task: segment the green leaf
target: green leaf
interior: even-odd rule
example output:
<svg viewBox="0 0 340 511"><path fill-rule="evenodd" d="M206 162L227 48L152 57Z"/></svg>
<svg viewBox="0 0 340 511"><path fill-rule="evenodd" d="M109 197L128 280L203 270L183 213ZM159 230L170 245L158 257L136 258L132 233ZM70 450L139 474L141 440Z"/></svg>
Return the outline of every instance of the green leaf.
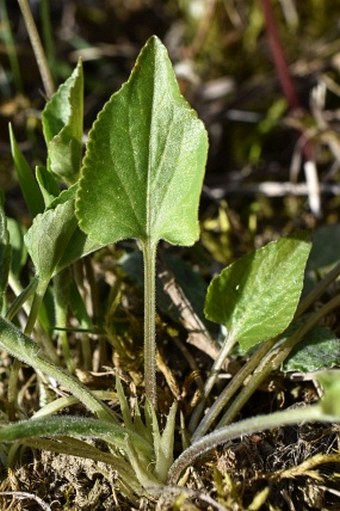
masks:
<svg viewBox="0 0 340 511"><path fill-rule="evenodd" d="M2 310L4 297L5 292L7 287L9 270L10 266L11 253L11 249L9 241L9 234L7 228L7 221L5 213L3 209L2 200L1 198L0 209L0 311Z"/></svg>
<svg viewBox="0 0 340 511"><path fill-rule="evenodd" d="M168 471L173 461L173 457L174 439L176 423L177 402L175 400L172 404L167 417L164 431L161 434L158 418L155 410L152 404L148 400L146 403L146 413L150 419L150 428L152 431L155 461L153 471L159 481L165 482L167 477Z"/></svg>
<svg viewBox="0 0 340 511"><path fill-rule="evenodd" d="M126 444L126 448L130 464L134 471L135 475L142 486L150 493L154 492L157 493L157 486L164 481L159 481L150 470L150 462L148 463L145 459L141 459L139 452L135 447L135 446L129 439Z"/></svg>
<svg viewBox="0 0 340 511"><path fill-rule="evenodd" d="M15 276L19 277L21 270L25 264L27 259L27 251L24 242L24 236L26 232L26 228L21 224L14 219L7 217L7 229L8 229L11 248L11 271Z"/></svg>
<svg viewBox="0 0 340 511"><path fill-rule="evenodd" d="M165 427L162 435L160 444L159 449L162 454L162 460L159 454L156 463L155 470L160 480L166 481L168 471L170 467L173 462L174 450L174 444L176 424L177 403L178 402L174 401L169 411L167 418Z"/></svg>
<svg viewBox="0 0 340 511"><path fill-rule="evenodd" d="M83 117L83 74L81 61L79 61L77 66L70 77L59 88L46 105L42 113L42 119L43 131L48 149L48 169L59 176L60 178L68 183L74 183L78 178L80 168L82 153Z"/></svg>
<svg viewBox="0 0 340 511"><path fill-rule="evenodd" d="M120 409L125 427L132 430L133 428L133 422L129 405L127 399L125 395L121 381L119 377L117 377L116 380L116 391L120 406Z"/></svg>
<svg viewBox="0 0 340 511"><path fill-rule="evenodd" d="M11 150L20 186L25 202L30 213L33 218L39 213L44 210L44 203L43 198L34 177L33 173L21 151L14 134L11 124L9 124L9 130Z"/></svg>
<svg viewBox="0 0 340 511"><path fill-rule="evenodd" d="M60 190L54 177L45 167L41 166L36 166L36 178L42 195L45 203L45 207L48 207L53 200L60 194Z"/></svg>
<svg viewBox="0 0 340 511"><path fill-rule="evenodd" d="M50 417L36 418L21 421L0 427L0 442L6 442L15 441L20 439L47 436L53 437L64 436L70 436L101 439L115 445L116 447L124 449L126 446L127 439L130 435L132 440L138 445L143 446L143 439L139 437L136 433L127 432L125 428L110 422L91 418L68 416L61 416L59 417Z"/></svg>
<svg viewBox="0 0 340 511"><path fill-rule="evenodd" d="M55 269L55 273L56 273L71 265L73 263L79 259L95 251L102 247L103 245L90 239L85 233L80 230L77 226L67 244L64 251L56 265Z"/></svg>
<svg viewBox="0 0 340 511"><path fill-rule="evenodd" d="M85 329L89 331L94 330L94 326L91 318L88 313L87 308L76 284L75 283L74 279L71 279L70 284L70 306L72 313L79 323L79 327L82 329Z"/></svg>
<svg viewBox="0 0 340 511"><path fill-rule="evenodd" d="M59 383L82 403L91 411L101 418L110 421L115 421L113 414L105 404L95 397L89 389L78 380L68 373L42 356L40 348L37 343L21 332L21 330L0 316L0 349L8 353L22 362L47 375L51 378L55 378Z"/></svg>
<svg viewBox="0 0 340 511"><path fill-rule="evenodd" d="M129 238L139 238L143 243L147 240L154 246L161 238L173 244L191 245L197 240L199 233L197 214L207 152L207 135L202 123L180 93L173 69L165 48L156 36L152 36L141 52L128 81L117 93L113 95L99 115L90 133L78 191L76 214L80 221L80 227L94 240L106 244Z"/></svg>
<svg viewBox="0 0 340 511"><path fill-rule="evenodd" d="M206 317L212 321L225 325L228 330L228 336L238 341L244 350L248 350L256 344L279 334L285 330L292 320L299 300L303 285L305 268L311 246L309 242L302 236L282 238L238 260L226 268L216 277L212 281L208 289L205 306Z"/></svg>
<svg viewBox="0 0 340 511"><path fill-rule="evenodd" d="M50 209L41 214L37 215L25 236L25 241L27 249L31 257L40 279L43 281L47 281L51 278L62 255L77 226L77 221L74 214L74 204L73 200L69 200L61 204L58 204L54 209Z"/></svg>
<svg viewBox="0 0 340 511"><path fill-rule="evenodd" d="M334 370L332 371L328 371L318 374L317 378L321 384L324 388L324 395L320 402L323 413L340 418L340 402L339 398L340 392L340 370Z"/></svg>
<svg viewBox="0 0 340 511"><path fill-rule="evenodd" d="M338 262L340 258L340 224L335 224L333 225L326 225L317 229L313 235L313 245L308 263L308 269L313 270L319 270L330 266Z"/></svg>
<svg viewBox="0 0 340 511"><path fill-rule="evenodd" d="M116 389L117 395L119 402L121 414L123 419L124 425L127 430L133 431L137 433L144 438L145 447L152 445L152 432L147 423L145 425L142 419L138 403L134 404L133 410L132 411L125 394L121 381L118 376L116 379Z"/></svg>
<svg viewBox="0 0 340 511"><path fill-rule="evenodd" d="M77 185L74 185L59 194L58 196L51 201L46 211L35 218L30 228L25 235L25 243L39 276L43 280L49 280L52 276L70 265L80 258L100 248L100 244L90 239L84 232L80 231L74 209L74 201Z"/></svg>
<svg viewBox="0 0 340 511"><path fill-rule="evenodd" d="M340 341L334 333L328 328L322 326L318 326L311 330L301 342L297 344L283 364L283 370L287 372L298 371L303 373L314 372L323 369L330 368L336 365L340 365Z"/></svg>
<svg viewBox="0 0 340 511"><path fill-rule="evenodd" d="M81 258L101 248L103 245L91 239L82 231L81 231L77 225L67 243L64 250L59 259L55 267L55 273L59 272ZM50 203L49 208L53 208L68 201L72 203L72 215L76 224L78 224L78 221L75 215L74 207L75 194L78 186L76 183L63 192Z"/></svg>

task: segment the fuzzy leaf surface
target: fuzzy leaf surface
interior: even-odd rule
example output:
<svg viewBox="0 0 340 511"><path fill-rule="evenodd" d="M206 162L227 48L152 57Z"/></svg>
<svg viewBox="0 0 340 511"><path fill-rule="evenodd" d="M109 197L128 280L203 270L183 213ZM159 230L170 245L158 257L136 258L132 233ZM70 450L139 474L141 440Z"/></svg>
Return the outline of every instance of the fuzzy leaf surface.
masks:
<svg viewBox="0 0 340 511"><path fill-rule="evenodd" d="M39 276L43 280L49 280L52 276L59 261L63 253L77 226L77 221L74 214L74 205L72 199L57 205L54 209L50 209L36 216L30 228L25 235L25 243Z"/></svg>
<svg viewBox="0 0 340 511"><path fill-rule="evenodd" d="M254 345L279 334L287 328L293 318L301 293L303 285L305 268L311 247L310 243L302 236L282 238L265 246L241 258L227 267L216 277L212 281L208 289L205 306L206 317L210 320L223 325L228 329L228 335L237 340L243 349L247 351Z"/></svg>
<svg viewBox="0 0 340 511"><path fill-rule="evenodd" d="M143 440L136 432L127 432L123 426L107 421L89 418L73 416L59 417L46 417L20 421L0 427L0 441L14 441L19 439L46 436L56 437L63 436L69 436L101 439L122 449L126 449L127 439L130 438L138 448L144 449L145 447Z"/></svg>
<svg viewBox="0 0 340 511"><path fill-rule="evenodd" d="M305 373L314 372L323 369L325 369L340 365L340 339L329 328L322 326L317 326L307 334L305 338L295 346L283 364L283 370L287 372L294 371Z"/></svg>
<svg viewBox="0 0 340 511"><path fill-rule="evenodd" d="M46 105L42 113L42 122L44 135L48 149L48 169L59 176L60 178L68 183L73 183L77 180L80 168L82 153L83 117L83 74L81 61L79 61L77 66L70 77L61 85Z"/></svg>
<svg viewBox="0 0 340 511"><path fill-rule="evenodd" d="M55 274L67 267L82 257L100 248L102 246L90 239L78 226L78 221L75 215L75 192L78 185L73 185L59 194L57 197L50 202L49 207L44 213L37 215L25 236L25 244L34 264L38 274L41 279L49 279Z"/></svg>
<svg viewBox="0 0 340 511"><path fill-rule="evenodd" d="M136 238L144 242L148 240L155 244L162 238L172 244L192 245L200 235L197 214L208 145L206 132L202 123L180 93L174 72L166 50L158 38L153 35L142 49L129 79L118 92L113 95L100 113L89 135L88 145L82 169L76 209L81 228L93 239L106 244L129 238Z"/></svg>

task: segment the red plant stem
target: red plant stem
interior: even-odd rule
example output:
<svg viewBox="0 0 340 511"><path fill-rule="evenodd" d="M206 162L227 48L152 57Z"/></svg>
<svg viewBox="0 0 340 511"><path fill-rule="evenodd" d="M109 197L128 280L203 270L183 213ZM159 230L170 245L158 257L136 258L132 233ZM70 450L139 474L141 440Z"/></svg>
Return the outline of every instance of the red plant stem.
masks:
<svg viewBox="0 0 340 511"><path fill-rule="evenodd" d="M276 22L270 0L262 0L262 3L267 33L275 65L280 83L284 94L291 109L295 109L300 108L300 104L287 62L286 61L283 49L279 35L278 27Z"/></svg>
<svg viewBox="0 0 340 511"><path fill-rule="evenodd" d="M285 97L291 110L295 110L302 109L290 71L285 56L279 34L278 26L274 14L270 0L262 0L262 7L264 15L267 34L277 73L280 84ZM303 147L303 152L305 159L310 161L313 160L313 147L310 141L307 139Z"/></svg>

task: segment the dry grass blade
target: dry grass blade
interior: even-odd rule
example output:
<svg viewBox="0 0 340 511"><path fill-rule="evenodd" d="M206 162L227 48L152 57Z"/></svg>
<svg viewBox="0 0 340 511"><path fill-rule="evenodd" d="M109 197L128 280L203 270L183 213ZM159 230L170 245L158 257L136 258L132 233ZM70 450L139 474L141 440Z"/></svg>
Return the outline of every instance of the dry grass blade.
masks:
<svg viewBox="0 0 340 511"><path fill-rule="evenodd" d="M14 497L21 500L33 500L45 511L52 511L51 507L47 504L39 497L38 496L28 492L12 491L2 491L4 492L0 492L0 497L5 497L9 496Z"/></svg>

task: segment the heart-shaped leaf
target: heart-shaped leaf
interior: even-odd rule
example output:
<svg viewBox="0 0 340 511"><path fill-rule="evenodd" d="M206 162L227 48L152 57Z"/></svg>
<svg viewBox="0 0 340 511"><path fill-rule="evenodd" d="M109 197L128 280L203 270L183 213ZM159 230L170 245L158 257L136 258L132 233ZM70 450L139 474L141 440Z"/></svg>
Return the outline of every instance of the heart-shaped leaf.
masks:
<svg viewBox="0 0 340 511"><path fill-rule="evenodd" d="M226 268L216 277L212 281L208 289L205 307L205 314L208 319L226 326L230 337L238 341L243 349L247 350L258 343L277 335L287 328L293 318L303 286L305 268L310 251L311 245L302 234L295 237L281 238L252 253L241 258Z"/></svg>
<svg viewBox="0 0 340 511"><path fill-rule="evenodd" d="M105 244L128 238L139 238L143 243L147 240L155 246L161 238L173 244L191 245L197 240L199 233L197 214L207 152L207 135L203 125L181 94L166 49L157 37L153 36L142 49L128 82L107 102L89 134L88 144L81 175L76 206L81 228L93 239Z"/></svg>

